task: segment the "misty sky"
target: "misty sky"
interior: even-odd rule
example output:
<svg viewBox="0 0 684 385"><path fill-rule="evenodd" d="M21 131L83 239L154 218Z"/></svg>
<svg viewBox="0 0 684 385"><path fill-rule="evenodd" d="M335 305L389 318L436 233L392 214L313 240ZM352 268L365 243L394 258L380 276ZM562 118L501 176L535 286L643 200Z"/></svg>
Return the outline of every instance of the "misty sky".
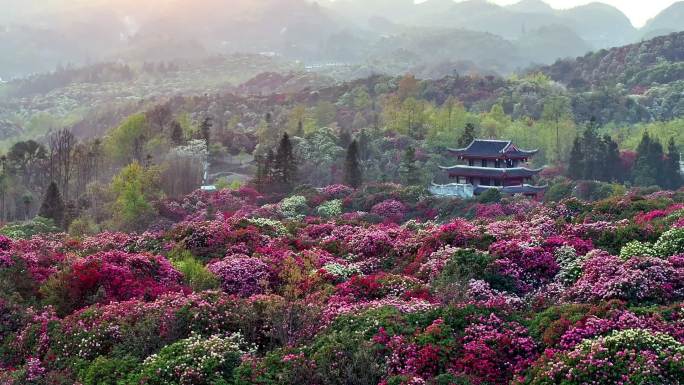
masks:
<svg viewBox="0 0 684 385"><path fill-rule="evenodd" d="M612 5L618 8L628 16L636 27L641 27L651 18L655 16L661 11L677 1L675 0L599 0L598 1ZM598 0L544 0L555 8L568 8L579 5L590 3ZM503 5L516 3L520 0L491 0L494 2Z"/></svg>

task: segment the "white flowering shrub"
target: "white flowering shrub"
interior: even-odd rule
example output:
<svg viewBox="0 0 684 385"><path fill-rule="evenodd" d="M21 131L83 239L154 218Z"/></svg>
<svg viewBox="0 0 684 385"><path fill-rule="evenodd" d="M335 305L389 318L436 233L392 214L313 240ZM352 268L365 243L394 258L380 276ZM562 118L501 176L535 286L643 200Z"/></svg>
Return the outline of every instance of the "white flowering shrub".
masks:
<svg viewBox="0 0 684 385"><path fill-rule="evenodd" d="M309 209L306 198L303 196L296 195L284 199L280 204L280 212L286 217L290 219L302 219L308 211Z"/></svg>
<svg viewBox="0 0 684 385"><path fill-rule="evenodd" d="M145 359L138 373L133 375L135 383L151 385L173 385L177 384L212 385L230 384L233 377L233 371L240 365L242 356L247 353L252 353L254 349L247 346L239 333L227 337L216 335L206 338L194 334L190 337L176 342L163 348L160 352Z"/></svg>
<svg viewBox="0 0 684 385"><path fill-rule="evenodd" d="M674 228L662 234L654 246L655 254L665 257L684 253L684 228Z"/></svg>
<svg viewBox="0 0 684 385"><path fill-rule="evenodd" d="M652 244L641 242L636 240L626 243L622 248L620 252L620 259L627 260L633 257L652 256L656 256L656 253Z"/></svg>
<svg viewBox="0 0 684 385"><path fill-rule="evenodd" d="M556 280L566 286L571 285L577 281L582 272L582 262L586 259L582 256L578 256L574 248L569 246L564 246L559 248L554 252L554 256L560 268L560 269L556 277Z"/></svg>
<svg viewBox="0 0 684 385"><path fill-rule="evenodd" d="M335 277L340 279L345 280L354 275L361 273L360 269L356 266L347 266L337 263L327 263L323 268L327 273Z"/></svg>
<svg viewBox="0 0 684 385"><path fill-rule="evenodd" d="M264 218L250 218L245 220L247 223L254 226L259 229L276 236L284 236L288 234L288 231L284 225L279 221L274 219Z"/></svg>
<svg viewBox="0 0 684 385"><path fill-rule="evenodd" d="M333 218L342 215L342 200L332 200L323 203L317 207L316 211L319 216L326 218Z"/></svg>

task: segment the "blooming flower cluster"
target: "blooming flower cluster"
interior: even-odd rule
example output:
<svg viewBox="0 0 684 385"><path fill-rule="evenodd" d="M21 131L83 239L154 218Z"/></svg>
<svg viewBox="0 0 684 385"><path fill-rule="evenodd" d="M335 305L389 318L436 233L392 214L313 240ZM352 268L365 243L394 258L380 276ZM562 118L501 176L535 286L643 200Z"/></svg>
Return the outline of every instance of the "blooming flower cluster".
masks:
<svg viewBox="0 0 684 385"><path fill-rule="evenodd" d="M96 383L93 378L106 378L117 384L339 384L343 383L398 384L681 384L684 333L684 227L679 227L684 194L679 192L648 197L631 195L590 203L572 199L550 204L514 198L491 204L430 198L415 189L383 184L354 189L339 185L321 189L305 189L276 203L263 204L264 198L249 188L194 193L179 199L156 202L162 221L141 234L106 232L82 239L54 232L0 239L0 384Z"/></svg>

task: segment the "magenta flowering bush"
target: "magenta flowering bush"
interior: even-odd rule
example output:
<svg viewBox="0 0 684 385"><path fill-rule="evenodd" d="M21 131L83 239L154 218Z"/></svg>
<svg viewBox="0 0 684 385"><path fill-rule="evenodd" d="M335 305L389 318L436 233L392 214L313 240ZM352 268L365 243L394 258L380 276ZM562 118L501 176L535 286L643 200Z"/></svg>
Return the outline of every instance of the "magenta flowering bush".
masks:
<svg viewBox="0 0 684 385"><path fill-rule="evenodd" d="M476 218L481 219L492 219L500 217L507 216L503 206L497 202L493 204L478 204L476 207Z"/></svg>
<svg viewBox="0 0 684 385"><path fill-rule="evenodd" d="M488 317L483 317L467 327L462 340L463 348L463 355L457 360L454 370L459 373L463 373L475 384L507 384L510 380L519 375L536 360L536 344L523 326L515 322L506 322L492 313Z"/></svg>
<svg viewBox="0 0 684 385"><path fill-rule="evenodd" d="M492 265L490 270L494 273L509 279L517 291L525 293L553 281L560 268L553 254L543 248L538 246L532 247L520 242L514 241L499 241L488 247L491 254L499 257Z"/></svg>
<svg viewBox="0 0 684 385"><path fill-rule="evenodd" d="M268 289L271 279L270 269L268 265L259 258L251 257L244 255L230 255L221 260L208 265L208 269L218 277L221 283L221 286L226 293L246 297L263 293Z"/></svg>
<svg viewBox="0 0 684 385"><path fill-rule="evenodd" d="M384 220L390 222L399 222L405 217L406 213L406 209L405 205L400 202L396 200L386 200L373 206L371 210L371 213L378 216Z"/></svg>
<svg viewBox="0 0 684 385"><path fill-rule="evenodd" d="M348 186L338 184L336 185L331 185L324 188L322 192L327 198L332 200L345 198L351 195L354 191L354 189Z"/></svg>

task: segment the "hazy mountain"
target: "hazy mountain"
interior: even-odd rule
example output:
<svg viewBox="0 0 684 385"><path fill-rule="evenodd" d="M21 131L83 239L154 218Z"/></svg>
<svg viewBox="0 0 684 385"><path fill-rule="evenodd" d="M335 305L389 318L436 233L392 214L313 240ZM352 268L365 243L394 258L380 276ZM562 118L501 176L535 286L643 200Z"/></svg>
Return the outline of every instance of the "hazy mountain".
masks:
<svg viewBox="0 0 684 385"><path fill-rule="evenodd" d="M684 30L684 1L679 1L661 12L657 16L650 20L648 22L644 28L646 34L652 34L656 33L663 34L672 32L676 32Z"/></svg>
<svg viewBox="0 0 684 385"><path fill-rule="evenodd" d="M533 58L539 63L550 63L559 58L573 58L584 54L592 49L592 46L575 33L573 29L563 25L548 25L532 31L529 31L517 41L520 52L524 57Z"/></svg>
<svg viewBox="0 0 684 385"><path fill-rule="evenodd" d="M556 11L549 5L541 0L523 0L519 2L508 6L507 8L516 12L533 13L553 14Z"/></svg>
<svg viewBox="0 0 684 385"><path fill-rule="evenodd" d="M231 0L229 8L224 0L81 0L6 0L7 4L0 14L0 77L9 78L52 69L59 65L115 61L136 62L201 58L215 54L267 52L311 64L330 62L364 65L385 54L393 58L390 67L399 72L418 65L424 68L434 65L444 68L444 62L468 63L467 68L478 66L487 71L493 70L507 72L533 64L549 64L557 58L581 55L589 50L627 44L636 41L640 35L623 13L611 6L595 3L566 10L555 10L542 0L527 0L505 7L482 0L455 2L451 0L430 0L417 4L412 0ZM678 28L684 7L681 3L667 9L649 24L649 36ZM439 37L446 39L472 39L458 42L433 40ZM420 47L424 43L438 51L434 54ZM463 52L445 52L457 48Z"/></svg>
<svg viewBox="0 0 684 385"><path fill-rule="evenodd" d="M625 14L615 7L601 3L593 3L557 12L559 17L570 21L570 26L575 30L577 34L597 48L603 48L628 44L635 40L637 31Z"/></svg>

